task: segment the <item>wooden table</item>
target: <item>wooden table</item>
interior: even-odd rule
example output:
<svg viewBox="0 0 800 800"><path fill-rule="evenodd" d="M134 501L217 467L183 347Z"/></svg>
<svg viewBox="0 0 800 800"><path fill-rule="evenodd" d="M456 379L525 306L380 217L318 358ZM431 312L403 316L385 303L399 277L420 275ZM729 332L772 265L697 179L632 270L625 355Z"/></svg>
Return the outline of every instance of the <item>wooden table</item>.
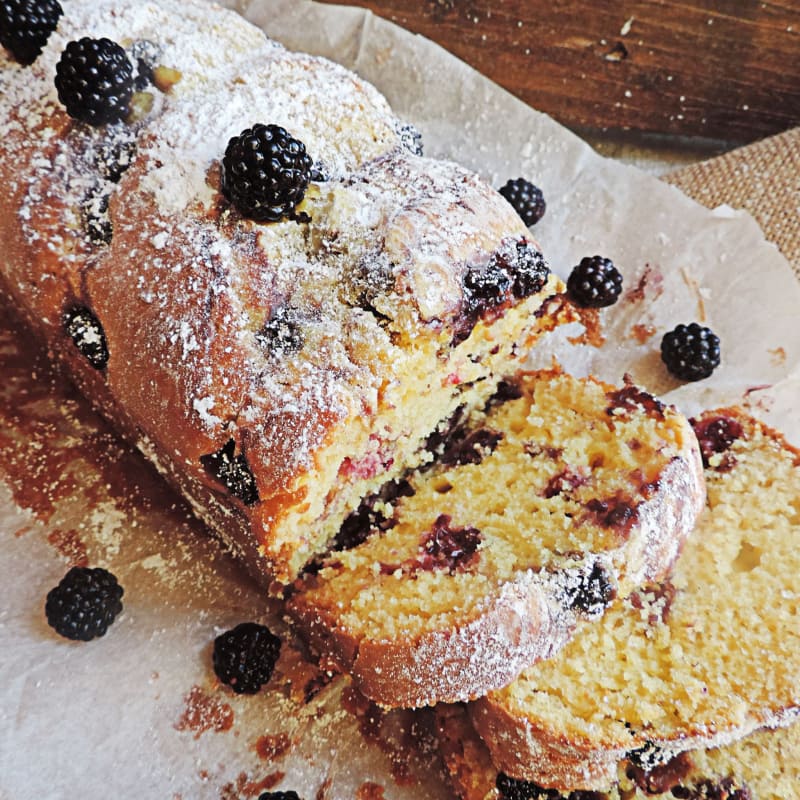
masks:
<svg viewBox="0 0 800 800"><path fill-rule="evenodd" d="M722 150L800 125L800 0L622 0L346 0L431 38L528 103L588 137L608 135L643 141L661 136L688 137L701 147Z"/></svg>

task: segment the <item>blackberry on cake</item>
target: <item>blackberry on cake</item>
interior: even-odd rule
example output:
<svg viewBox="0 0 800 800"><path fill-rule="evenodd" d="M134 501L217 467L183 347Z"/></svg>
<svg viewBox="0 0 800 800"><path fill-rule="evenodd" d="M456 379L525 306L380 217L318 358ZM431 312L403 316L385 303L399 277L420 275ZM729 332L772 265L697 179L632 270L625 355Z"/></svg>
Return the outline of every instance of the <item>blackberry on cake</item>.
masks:
<svg viewBox="0 0 800 800"><path fill-rule="evenodd" d="M281 642L266 626L250 622L240 624L217 637L214 642L213 653L213 664L216 675L223 683L229 686L238 694L256 694L271 678L280 652Z"/></svg>
<svg viewBox="0 0 800 800"><path fill-rule="evenodd" d="M143 38L134 42L129 49L131 61L136 66L136 72L134 80L134 91L143 91L149 85L153 83L154 71L158 65L162 54L162 49L154 42Z"/></svg>
<svg viewBox="0 0 800 800"><path fill-rule="evenodd" d="M645 584L626 599L617 601L598 621L583 626L562 652L526 671L507 686L481 699L471 708L471 716L498 769L514 777L565 790L605 790L616 781L623 766L651 777L676 768L678 755L731 744L761 728L791 725L800 711L800 627L797 623L797 576L800 572L800 453L774 431L737 409L723 409L699 415L692 423L700 438L719 430L705 473L708 505L669 576Z"/></svg>
<svg viewBox="0 0 800 800"><path fill-rule="evenodd" d="M540 188L523 177L508 180L498 191L512 206L526 225L530 227L537 223L544 215L546 211L546 203L542 192Z"/></svg>
<svg viewBox="0 0 800 800"><path fill-rule="evenodd" d="M310 180L313 162L303 143L289 134L284 128L276 125L256 124L229 141L222 164L222 191L245 217L263 222L268 221L274 222L291 215L302 200Z"/></svg>
<svg viewBox="0 0 800 800"><path fill-rule="evenodd" d="M47 42L51 33L56 29L63 10L58 0L3 0L0 4L0 44L8 50L21 64L28 65L34 62Z"/></svg>
<svg viewBox="0 0 800 800"><path fill-rule="evenodd" d="M623 280L622 276L610 259L596 255L591 257L584 257L578 265L574 267L567 281L567 288L570 299L579 306L587 308L599 308L613 305L619 297L622 289Z"/></svg>
<svg viewBox="0 0 800 800"><path fill-rule="evenodd" d="M382 494L345 524L349 549L332 551L319 569L299 580L288 602L288 611L321 657L353 676L361 692L382 706L418 706L469 699L504 685L530 664L553 655L569 640L579 619L599 617L618 594L621 598L670 567L703 504L702 468L696 440L687 419L632 385L621 388L552 371L517 375L517 392L505 392L484 410L444 423L442 434L429 439L434 460L418 473L407 475L405 491Z"/></svg>
<svg viewBox="0 0 800 800"><path fill-rule="evenodd" d="M661 344L661 358L670 373L676 377L686 381L697 381L709 377L720 363L720 340L709 328L693 322L688 325L680 324L663 336Z"/></svg>
<svg viewBox="0 0 800 800"><path fill-rule="evenodd" d="M113 574L102 568L91 568L74 566L70 569L55 588L48 593L45 605L45 613L49 625L62 636L73 640L88 641L105 635L108 629L122 610L121 600L124 591Z"/></svg>
<svg viewBox="0 0 800 800"><path fill-rule="evenodd" d="M400 137L401 145L411 153L421 157L424 153L423 141L421 132L413 125L409 123L406 123L398 126L398 133Z"/></svg>
<svg viewBox="0 0 800 800"><path fill-rule="evenodd" d="M240 500L247 506L255 505L259 500L258 488L252 471L245 456L241 453L236 454L236 443L234 439L229 439L222 448L212 453L200 456L200 462L206 471L217 480L221 482L232 495Z"/></svg>
<svg viewBox="0 0 800 800"><path fill-rule="evenodd" d="M98 126L120 121L127 115L134 89L133 68L124 49L119 44L104 37L97 39L84 37L79 40L68 42L56 67L55 83L59 99L70 116L93 126Z"/></svg>
<svg viewBox="0 0 800 800"><path fill-rule="evenodd" d="M66 310L63 315L63 324L65 331L75 346L91 365L95 369L100 370L106 367L109 359L108 347L104 331L100 322L90 309L81 305L73 305Z"/></svg>

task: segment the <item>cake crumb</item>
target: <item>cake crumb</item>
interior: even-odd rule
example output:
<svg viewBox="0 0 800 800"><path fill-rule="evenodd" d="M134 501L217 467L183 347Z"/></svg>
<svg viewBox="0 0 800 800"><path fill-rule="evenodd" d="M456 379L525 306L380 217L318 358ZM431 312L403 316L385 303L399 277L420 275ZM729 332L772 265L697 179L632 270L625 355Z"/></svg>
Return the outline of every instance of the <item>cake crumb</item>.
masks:
<svg viewBox="0 0 800 800"><path fill-rule="evenodd" d="M234 720L234 712L230 705L215 698L207 693L199 686L195 685L184 697L185 707L183 713L174 728L179 731L193 731L195 739L199 739L202 734L208 731L212 731L216 733L226 732L232 728Z"/></svg>

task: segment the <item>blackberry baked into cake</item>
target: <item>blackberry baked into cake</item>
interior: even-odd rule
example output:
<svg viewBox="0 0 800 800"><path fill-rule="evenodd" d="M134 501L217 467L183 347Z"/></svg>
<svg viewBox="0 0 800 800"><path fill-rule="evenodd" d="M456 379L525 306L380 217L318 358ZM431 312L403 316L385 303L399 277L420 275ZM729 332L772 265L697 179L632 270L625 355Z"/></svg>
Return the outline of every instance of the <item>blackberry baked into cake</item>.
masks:
<svg viewBox="0 0 800 800"><path fill-rule="evenodd" d="M726 745L761 728L789 725L800 716L800 594L796 583L800 572L800 453L775 432L734 408L706 413L693 421L704 457L708 505L669 577L639 590L607 611L601 620L584 626L557 656L526 671L510 685L478 701L470 710L473 722L490 749L494 765L508 775L560 790L605 790L616 781L620 763L646 771L660 768L682 753Z"/></svg>
<svg viewBox="0 0 800 800"><path fill-rule="evenodd" d="M0 177L5 188L0 201L0 286L26 323L43 338L92 402L189 498L197 512L265 580L284 586L336 536L344 519L365 497L429 457L425 442L458 409L480 409L541 333L570 318L560 284L509 203L480 179L454 164L419 156L417 142L374 88L325 59L288 52L232 12L194 0L68 0L40 54L0 52Z"/></svg>
<svg viewBox="0 0 800 800"><path fill-rule="evenodd" d="M685 417L629 382L620 388L554 371L521 373L502 385L483 412L452 420L449 429L428 442L436 461L367 501L345 524L335 550L299 583L287 606L318 652L353 676L362 692L383 706L417 706L478 697L511 681L523 668L553 655L570 637L578 618L598 617L614 597L626 597L642 583L657 579L672 565L704 504L702 464L695 434Z"/></svg>
<svg viewBox="0 0 800 800"><path fill-rule="evenodd" d="M452 787L461 800L794 800L800 785L800 721L785 728L760 730L737 742L724 746L681 753L663 764L646 769L627 762L619 766L616 785L604 791L590 790L561 791L546 788L534 782L511 778L496 768L486 747L471 724L466 708L462 704L443 705L435 709L438 745Z"/></svg>

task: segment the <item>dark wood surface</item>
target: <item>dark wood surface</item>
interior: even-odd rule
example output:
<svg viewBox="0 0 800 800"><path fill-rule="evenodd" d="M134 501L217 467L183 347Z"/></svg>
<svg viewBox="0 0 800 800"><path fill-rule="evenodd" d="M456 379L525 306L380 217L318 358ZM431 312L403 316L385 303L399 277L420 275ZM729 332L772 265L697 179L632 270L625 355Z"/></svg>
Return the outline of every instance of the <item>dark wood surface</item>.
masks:
<svg viewBox="0 0 800 800"><path fill-rule="evenodd" d="M431 38L528 103L573 128L603 131L628 131L697 137L739 145L800 125L800 0L622 0L343 0L370 9L412 31Z"/></svg>

